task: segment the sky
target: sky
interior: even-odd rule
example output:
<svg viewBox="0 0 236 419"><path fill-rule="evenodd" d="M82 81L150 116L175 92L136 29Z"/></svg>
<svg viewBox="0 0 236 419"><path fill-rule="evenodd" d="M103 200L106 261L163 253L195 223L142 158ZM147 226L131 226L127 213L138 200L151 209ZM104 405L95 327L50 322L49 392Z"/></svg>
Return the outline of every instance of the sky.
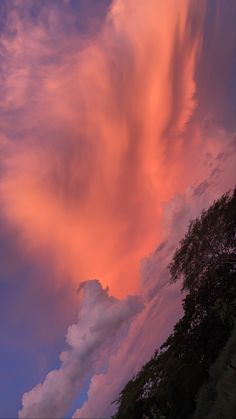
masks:
<svg viewBox="0 0 236 419"><path fill-rule="evenodd" d="M235 184L236 138L236 6L235 0L91 0L0 0L0 313L0 418L109 418L114 412L114 401L125 384L152 355L169 334L182 313L181 283L170 284L167 266L190 221Z"/></svg>

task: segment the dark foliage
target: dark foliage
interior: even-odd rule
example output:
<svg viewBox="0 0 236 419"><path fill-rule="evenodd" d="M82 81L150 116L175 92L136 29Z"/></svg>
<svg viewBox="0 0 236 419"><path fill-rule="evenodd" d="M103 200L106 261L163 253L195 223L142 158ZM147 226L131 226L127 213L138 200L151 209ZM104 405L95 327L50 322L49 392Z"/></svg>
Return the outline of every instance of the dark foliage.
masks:
<svg viewBox="0 0 236 419"><path fill-rule="evenodd" d="M183 277L183 288L191 290L199 286L200 283L204 281L211 271L214 273L215 269L226 266L231 266L235 268L236 258L236 189L235 189L232 195L228 193L224 195L207 210L202 212L201 217L191 222L187 234L181 242L179 248L175 253L172 261L169 267L171 275L171 281L176 281L178 278Z"/></svg>
<svg viewBox="0 0 236 419"><path fill-rule="evenodd" d="M208 381L202 386L197 399L197 404L193 419L200 419L204 418L209 419L232 419L236 418L236 326L235 326L229 340L215 363L211 366Z"/></svg>
<svg viewBox="0 0 236 419"><path fill-rule="evenodd" d="M153 419L190 419L195 411L197 395L200 389L209 378L209 368L214 363L230 337L236 318L236 247L235 243L236 231L236 190L231 194L226 194L208 209L202 213L201 217L192 222L186 235L176 252L170 265L171 281L183 278L183 287L189 292L183 301L184 315L174 328L173 332L152 359L146 364L135 378L130 381L122 391L117 401L118 409L115 419ZM217 393L215 400L221 400L221 396ZM211 418L220 419L220 416L209 416Z"/></svg>

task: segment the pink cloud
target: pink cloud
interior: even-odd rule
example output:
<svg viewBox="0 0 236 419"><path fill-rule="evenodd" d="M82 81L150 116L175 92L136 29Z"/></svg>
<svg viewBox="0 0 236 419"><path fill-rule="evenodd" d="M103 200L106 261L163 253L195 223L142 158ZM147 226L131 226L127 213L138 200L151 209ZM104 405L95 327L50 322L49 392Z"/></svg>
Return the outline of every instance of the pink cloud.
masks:
<svg viewBox="0 0 236 419"><path fill-rule="evenodd" d="M40 255L40 260L49 259L54 265L58 279L68 277L74 282L96 276L109 285L116 295L123 295L138 288L138 260L151 250L158 239L158 232L162 211L160 204L185 188L183 182L173 182L181 162L170 165L168 155L171 147L174 159L184 149L179 137L185 129L186 124L196 105L194 97L195 91L194 73L195 63L201 40L200 31L194 37L190 36L188 28L189 2L185 0L179 4L151 1L147 3L142 1L126 3L120 0L113 3L102 29L96 38L82 39L72 29L65 38L63 26L74 19L66 12L63 24L55 7L50 6L47 14L43 10L38 21L32 21L26 7L23 13L20 5L9 14L8 29L3 38L5 65L3 73L4 85L1 123L4 129L7 152L3 161L4 173L0 186L5 216L8 221L16 226L25 246L36 258ZM180 48L182 53L176 59L182 71L175 75L173 60ZM166 139L168 132L176 136L176 145L170 145ZM131 273L128 280L122 280L128 269ZM166 180L164 188L162 181L164 176ZM202 17L196 22L200 26ZM168 164L171 170L165 171ZM148 17L143 20L143 13Z"/></svg>

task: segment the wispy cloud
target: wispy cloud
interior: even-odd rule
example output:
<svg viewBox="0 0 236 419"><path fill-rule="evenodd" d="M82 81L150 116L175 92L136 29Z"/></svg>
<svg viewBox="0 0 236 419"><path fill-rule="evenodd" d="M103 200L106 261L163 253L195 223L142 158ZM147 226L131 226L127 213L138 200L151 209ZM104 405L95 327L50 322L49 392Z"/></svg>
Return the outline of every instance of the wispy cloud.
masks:
<svg viewBox="0 0 236 419"><path fill-rule="evenodd" d="M179 137L196 105L194 99L195 90L194 75L195 62L201 39L199 31L193 36L189 28L189 5L187 0L179 4L151 1L147 4L142 1L125 3L118 0L112 5L103 28L96 38L82 38L71 29L65 38L65 28L72 17L67 12L63 24L57 8L49 5L48 14L43 7L37 19L31 19L26 7L20 7L21 2L10 12L7 29L2 38L5 67L3 73L4 81L1 123L3 127L4 139L7 143L7 154L4 160L4 176L1 181L1 192L5 214L9 221L17 226L24 242L36 255L44 251L54 262L58 275L70 277L75 281L96 276L109 285L118 295L137 288L138 260L156 244L161 213L160 204L185 186L182 181L173 181L181 163L169 164L169 151L178 158L183 154L183 145ZM127 269L132 272L129 279L120 284ZM169 131L175 138L174 144L170 144L167 140ZM177 73L176 66L183 69Z"/></svg>

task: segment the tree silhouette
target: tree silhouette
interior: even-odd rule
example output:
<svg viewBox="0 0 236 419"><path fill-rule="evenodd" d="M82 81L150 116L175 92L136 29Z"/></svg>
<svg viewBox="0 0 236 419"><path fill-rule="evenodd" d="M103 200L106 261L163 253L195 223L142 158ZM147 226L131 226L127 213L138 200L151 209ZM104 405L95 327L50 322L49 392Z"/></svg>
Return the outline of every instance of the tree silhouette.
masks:
<svg viewBox="0 0 236 419"><path fill-rule="evenodd" d="M171 277L171 281L175 281L180 278L183 278L183 288L191 290L198 286L211 272L226 265L231 266L234 271L236 267L236 187L232 194L228 193L224 195L210 207L207 211L203 211L200 217L191 222L187 233L183 240L180 242L180 246L175 253L172 261L169 266Z"/></svg>
<svg viewBox="0 0 236 419"><path fill-rule="evenodd" d="M236 277L235 273L236 263L236 189L234 192L225 194L197 219L191 222L187 233L176 252L170 265L171 281L183 280L183 288L188 292L183 301L184 315L175 326L172 333L153 357L125 387L117 401L118 409L114 419L191 419L196 407L196 399L199 391L209 378L209 368L214 363L229 339L236 322ZM218 395L218 399L227 402L227 395ZM230 382L227 381L227 388L230 394ZM230 368L233 375L234 370Z"/></svg>

